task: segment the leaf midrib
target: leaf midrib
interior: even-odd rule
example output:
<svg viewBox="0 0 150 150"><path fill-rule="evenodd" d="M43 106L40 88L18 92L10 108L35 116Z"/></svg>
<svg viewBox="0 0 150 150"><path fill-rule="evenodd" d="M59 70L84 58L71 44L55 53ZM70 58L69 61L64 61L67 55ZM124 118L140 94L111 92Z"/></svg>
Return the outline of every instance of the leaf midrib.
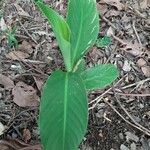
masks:
<svg viewBox="0 0 150 150"><path fill-rule="evenodd" d="M81 21L80 21L79 34L77 40L76 46L74 50L75 53L74 54L72 60L73 60L72 65L73 66L74 65L74 61L76 57L77 51L79 44L81 36L82 27L83 27L82 21L83 17L83 10L82 8L81 15L81 19L80 17Z"/></svg>
<svg viewBox="0 0 150 150"><path fill-rule="evenodd" d="M63 116L64 114L63 127L63 150L65 150L65 145L66 131L66 127L67 113L67 105L68 97L67 99L68 85L68 73L66 73L65 78L64 92L64 109Z"/></svg>

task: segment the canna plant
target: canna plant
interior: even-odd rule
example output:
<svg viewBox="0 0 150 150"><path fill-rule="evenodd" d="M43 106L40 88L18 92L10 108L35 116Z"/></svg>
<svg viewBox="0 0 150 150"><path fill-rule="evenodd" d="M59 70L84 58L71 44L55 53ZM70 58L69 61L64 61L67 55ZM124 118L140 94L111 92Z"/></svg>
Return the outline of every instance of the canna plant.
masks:
<svg viewBox="0 0 150 150"><path fill-rule="evenodd" d="M96 0L69 0L68 5L68 9L67 16L65 19L47 5L41 0L35 0L36 4L48 20L52 28L55 35L61 51L64 60L65 66L65 70L63 71L60 70L53 72L47 80L45 84L41 98L40 110L39 115L39 125L41 142L45 150L77 150L86 132L88 120L88 106L87 93L91 90L103 88L111 83L117 78L118 72L114 65L110 64L98 65L96 67L92 67L88 69L85 69L85 62L83 58L90 48L95 44L99 31L99 18L98 13L96 7Z"/></svg>

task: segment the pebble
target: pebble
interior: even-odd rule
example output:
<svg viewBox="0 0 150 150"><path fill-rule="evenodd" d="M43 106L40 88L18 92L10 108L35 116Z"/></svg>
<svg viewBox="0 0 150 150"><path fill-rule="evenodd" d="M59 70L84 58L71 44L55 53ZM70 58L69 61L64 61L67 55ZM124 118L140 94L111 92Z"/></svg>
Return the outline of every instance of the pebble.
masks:
<svg viewBox="0 0 150 150"><path fill-rule="evenodd" d="M131 145L131 150L136 150L137 148L136 149L136 144L133 142Z"/></svg>
<svg viewBox="0 0 150 150"><path fill-rule="evenodd" d="M130 150L128 147L123 144L121 144L120 149L121 150Z"/></svg>
<svg viewBox="0 0 150 150"><path fill-rule="evenodd" d="M124 137L123 133L119 133L119 138L123 140L124 138Z"/></svg>
<svg viewBox="0 0 150 150"><path fill-rule="evenodd" d="M127 141L131 140L135 142L138 142L139 141L139 137L134 134L130 132L126 132L125 135L126 133L126 139Z"/></svg>

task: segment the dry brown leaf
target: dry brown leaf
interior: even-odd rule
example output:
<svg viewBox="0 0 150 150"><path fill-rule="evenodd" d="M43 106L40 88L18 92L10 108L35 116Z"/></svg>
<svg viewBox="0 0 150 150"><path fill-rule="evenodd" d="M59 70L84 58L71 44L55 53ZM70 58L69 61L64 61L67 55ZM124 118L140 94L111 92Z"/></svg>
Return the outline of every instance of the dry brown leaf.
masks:
<svg viewBox="0 0 150 150"><path fill-rule="evenodd" d="M23 131L23 135L25 143L27 143L31 138L31 133L29 129L24 129Z"/></svg>
<svg viewBox="0 0 150 150"><path fill-rule="evenodd" d="M22 51L29 54L33 53L34 49L33 51L32 45L28 42L24 40L22 43L23 44L20 44L18 49L21 51Z"/></svg>
<svg viewBox="0 0 150 150"><path fill-rule="evenodd" d="M142 0L142 2L140 4L141 9L148 9L146 8L150 7L150 0Z"/></svg>
<svg viewBox="0 0 150 150"><path fill-rule="evenodd" d="M15 60L25 59L29 57L30 55L24 52L20 51L13 51L9 53L5 56L10 59Z"/></svg>
<svg viewBox="0 0 150 150"><path fill-rule="evenodd" d="M124 5L119 1L121 0L101 0L100 3L106 3L107 4L115 7L119 10L123 10L124 9Z"/></svg>
<svg viewBox="0 0 150 150"><path fill-rule="evenodd" d="M142 71L146 77L150 77L150 66L145 66L141 67Z"/></svg>
<svg viewBox="0 0 150 150"><path fill-rule="evenodd" d="M111 10L107 11L107 13L105 15L106 18L112 17L115 16L115 17L120 15L120 12L115 10Z"/></svg>
<svg viewBox="0 0 150 150"><path fill-rule="evenodd" d="M140 56L144 53L143 52L144 47L140 44L137 42L133 43L131 42L127 43L127 41L125 47L121 48L124 50L134 56Z"/></svg>
<svg viewBox="0 0 150 150"><path fill-rule="evenodd" d="M42 150L42 148L40 144L34 145L30 145L20 141L16 139L15 140L11 139L6 139L8 140L0 140L0 150Z"/></svg>
<svg viewBox="0 0 150 150"><path fill-rule="evenodd" d="M139 60L138 58L137 65L140 67L145 66L146 65L146 61L142 58L140 58Z"/></svg>
<svg viewBox="0 0 150 150"><path fill-rule="evenodd" d="M9 88L13 88L14 86L14 82L8 77L1 74L0 75L0 84L4 86L4 88L8 89Z"/></svg>
<svg viewBox="0 0 150 150"><path fill-rule="evenodd" d="M14 97L13 96L13 100L18 106L22 107L33 106L38 106L39 104L39 98L36 93L36 91L33 87L28 85L23 82L18 82L14 88L13 87L12 93Z"/></svg>
<svg viewBox="0 0 150 150"><path fill-rule="evenodd" d="M100 14L104 15L108 10L107 5L103 4L101 4L97 3L97 8L100 13Z"/></svg>
<svg viewBox="0 0 150 150"><path fill-rule="evenodd" d="M35 82L39 91L41 91L44 84L44 81L38 78L34 77Z"/></svg>
<svg viewBox="0 0 150 150"><path fill-rule="evenodd" d="M21 6L15 3L14 4L14 5L16 9L17 10L19 15L25 17L30 17L30 15L21 8Z"/></svg>

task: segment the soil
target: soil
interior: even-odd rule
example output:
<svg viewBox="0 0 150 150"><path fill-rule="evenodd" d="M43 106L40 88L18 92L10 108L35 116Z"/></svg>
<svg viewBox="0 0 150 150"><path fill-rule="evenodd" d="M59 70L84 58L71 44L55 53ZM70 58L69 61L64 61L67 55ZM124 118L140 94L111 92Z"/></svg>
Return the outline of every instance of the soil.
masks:
<svg viewBox="0 0 150 150"><path fill-rule="evenodd" d="M97 0L97 10L101 13L100 17L101 29L99 33L99 37L106 35L111 36L112 44L105 48L100 48L94 45L86 56L87 68L99 64L111 63L116 65L120 73L118 79L111 85L102 90L92 91L89 95L89 121L87 133L80 146L79 150L150 150L150 4L149 0ZM38 128L37 124L39 108L38 105L42 87L48 76L55 70L64 68L64 64L54 35L46 20L31 0L1 0L0 3L1 28L0 33L0 123L6 127L2 135L0 135L0 146L2 150L1 142L5 140L5 145L8 149L16 150L28 146L35 150L39 148L31 147L40 144ZM15 99L14 89L20 83L25 90L26 88L29 94L34 93L34 97L30 98L31 101L22 105L18 101L19 96ZM66 13L67 2L60 0L48 0L45 2L64 16ZM8 42L8 33L2 29L6 27L10 29L16 28L15 37L18 43L16 47ZM17 56L10 53L15 51L20 51ZM13 140L17 140L15 147L12 143ZM23 99L28 98L29 95L24 95Z"/></svg>

